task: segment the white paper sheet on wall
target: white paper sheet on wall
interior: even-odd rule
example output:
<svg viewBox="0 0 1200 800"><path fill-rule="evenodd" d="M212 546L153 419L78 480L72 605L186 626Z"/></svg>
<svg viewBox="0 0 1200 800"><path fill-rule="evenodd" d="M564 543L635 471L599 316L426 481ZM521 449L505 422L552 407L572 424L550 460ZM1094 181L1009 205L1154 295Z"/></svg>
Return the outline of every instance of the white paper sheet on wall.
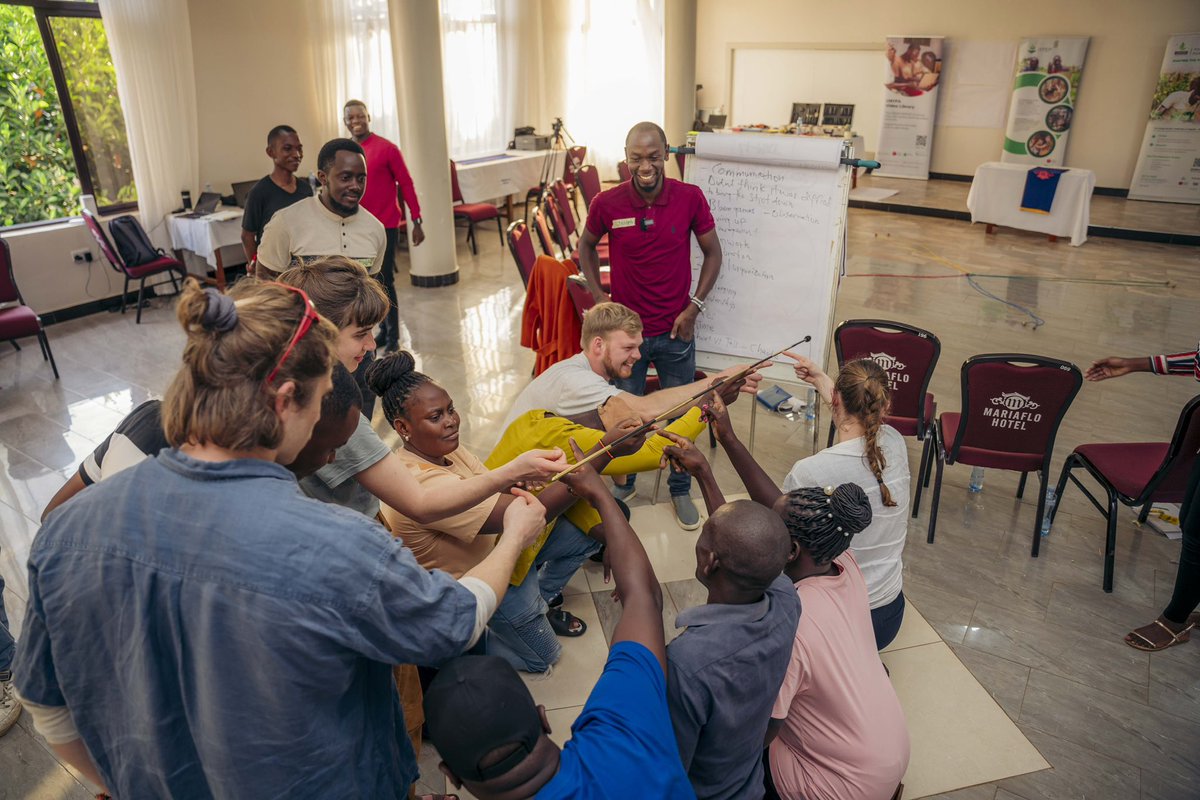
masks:
<svg viewBox="0 0 1200 800"><path fill-rule="evenodd" d="M944 66L945 81L942 86L937 119L937 124L942 127L959 127L1003 129L1011 92L1012 77L1017 45L1016 41L979 41L948 39L945 44Z"/></svg>

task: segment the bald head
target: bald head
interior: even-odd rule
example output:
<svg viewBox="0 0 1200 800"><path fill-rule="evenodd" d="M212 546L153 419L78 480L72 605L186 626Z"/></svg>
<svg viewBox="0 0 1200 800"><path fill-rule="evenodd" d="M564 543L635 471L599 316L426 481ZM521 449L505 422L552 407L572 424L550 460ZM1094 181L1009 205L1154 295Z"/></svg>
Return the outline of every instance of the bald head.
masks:
<svg viewBox="0 0 1200 800"><path fill-rule="evenodd" d="M697 544L698 561L703 559L702 550L710 551L718 570L725 573L728 579L744 590L763 591L783 572L790 550L790 541L787 528L780 516L768 508L750 500L740 500L724 504L713 513L705 524Z"/></svg>
<svg viewBox="0 0 1200 800"><path fill-rule="evenodd" d="M639 139L646 136L656 136L661 143L664 151L667 149L668 145L666 134L660 126L650 121L644 121L636 124L631 128L627 135L625 142L625 147L628 148Z"/></svg>

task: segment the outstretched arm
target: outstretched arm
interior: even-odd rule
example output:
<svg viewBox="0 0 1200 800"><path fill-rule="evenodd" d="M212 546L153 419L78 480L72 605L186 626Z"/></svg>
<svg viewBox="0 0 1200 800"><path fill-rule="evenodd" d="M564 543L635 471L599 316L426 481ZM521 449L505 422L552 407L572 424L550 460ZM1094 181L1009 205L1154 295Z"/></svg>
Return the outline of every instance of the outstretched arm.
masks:
<svg viewBox="0 0 1200 800"><path fill-rule="evenodd" d="M668 466L676 472L688 472L700 485L707 511L711 515L717 509L724 504L725 500L712 472L711 466L701 451L695 447L692 441L667 430L660 434L674 443L663 450L663 466Z"/></svg>
<svg viewBox="0 0 1200 800"><path fill-rule="evenodd" d="M718 441L726 452L732 465L745 485L752 499L756 502L770 508L782 493L780 489L753 457L747 448L738 438L729 419L727 410L719 397L714 397L705 410L710 424Z"/></svg>
<svg viewBox="0 0 1200 800"><path fill-rule="evenodd" d="M1157 374L1192 375L1200 381L1200 358L1196 350L1181 353L1129 358L1117 357L1108 357L1094 361L1085 374L1086 380L1094 382L1122 376L1134 372L1152 372Z"/></svg>

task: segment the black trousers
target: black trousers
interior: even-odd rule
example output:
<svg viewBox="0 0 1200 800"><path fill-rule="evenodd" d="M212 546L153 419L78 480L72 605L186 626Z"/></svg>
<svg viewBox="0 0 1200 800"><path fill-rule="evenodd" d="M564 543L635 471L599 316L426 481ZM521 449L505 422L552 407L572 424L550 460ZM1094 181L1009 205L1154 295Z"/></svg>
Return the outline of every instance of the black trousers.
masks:
<svg viewBox="0 0 1200 800"><path fill-rule="evenodd" d="M1171 600L1162 615L1169 621L1176 624L1185 624L1189 615L1200 605L1200 459L1196 460L1190 475L1186 494L1181 506L1181 550L1176 579Z"/></svg>
<svg viewBox="0 0 1200 800"><path fill-rule="evenodd" d="M385 232L386 238L384 260L380 270L376 277L384 289L389 301L389 310L380 327L380 332L377 338L377 344L394 349L398 343L399 334L397 297L395 287L395 253L399 230L398 228L386 228Z"/></svg>

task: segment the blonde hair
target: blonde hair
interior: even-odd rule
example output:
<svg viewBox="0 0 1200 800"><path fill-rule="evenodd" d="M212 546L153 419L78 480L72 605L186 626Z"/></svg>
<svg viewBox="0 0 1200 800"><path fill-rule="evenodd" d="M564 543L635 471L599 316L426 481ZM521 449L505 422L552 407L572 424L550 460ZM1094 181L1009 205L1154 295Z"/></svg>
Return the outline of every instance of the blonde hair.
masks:
<svg viewBox="0 0 1200 800"><path fill-rule="evenodd" d="M620 329L631 336L639 335L643 329L643 324L638 314L625 306L614 302L603 302L597 304L588 310L583 319L581 337L581 347L586 350L591 340L596 337L607 338L608 334Z"/></svg>
<svg viewBox="0 0 1200 800"><path fill-rule="evenodd" d="M842 366L834 387L841 397L845 412L859 420L865 429L865 457L868 466L878 482L883 506L895 506L896 503L883 479L886 461L878 442L878 435L890 406L890 397L887 374L877 362L869 359L857 359Z"/></svg>
<svg viewBox="0 0 1200 800"><path fill-rule="evenodd" d="M278 276L279 282L302 289L309 297L320 314L329 320L340 330L345 328L374 326L384 319L389 309L390 302L379 282L369 276L361 264L343 256L336 255L317 259L306 265L289 269Z"/></svg>
<svg viewBox="0 0 1200 800"><path fill-rule="evenodd" d="M304 318L307 306L299 294L275 283L240 281L227 296L210 295L193 279L187 279L175 312L187 335L180 368L167 391L162 404L162 422L167 441L175 448L185 444L212 444L236 451L278 447L284 431L274 408L275 389L290 380L295 383L294 401L303 407L309 404L318 379L329 374L333 362L337 330L325 319L316 320L280 366L279 361ZM270 384L265 383L268 375L278 365L278 373Z"/></svg>

